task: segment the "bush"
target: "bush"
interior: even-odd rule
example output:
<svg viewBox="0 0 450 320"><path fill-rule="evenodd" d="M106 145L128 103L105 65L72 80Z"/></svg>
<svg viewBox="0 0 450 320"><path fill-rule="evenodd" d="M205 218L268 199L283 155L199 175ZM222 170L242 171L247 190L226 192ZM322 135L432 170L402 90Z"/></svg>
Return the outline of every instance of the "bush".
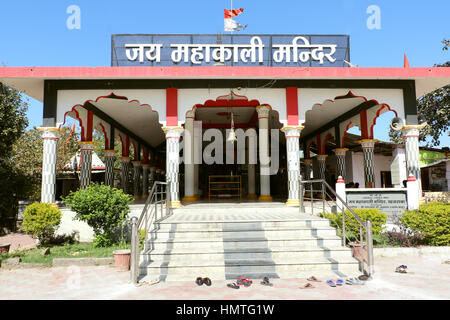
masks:
<svg viewBox="0 0 450 320"><path fill-rule="evenodd" d="M47 203L34 203L28 206L27 206L25 212L24 210L22 227L25 232L30 234L38 238L41 243L51 242L50 241L54 235L55 230L59 225L61 221L61 213L59 209Z"/></svg>
<svg viewBox="0 0 450 320"><path fill-rule="evenodd" d="M377 209L352 209L355 213L365 224L368 219L372 222L372 231L374 235L381 234L384 228L387 219L387 215L381 212ZM359 227L360 225L356 218L347 210L344 212L346 213L345 218L346 231L350 231L353 235L355 237L359 238ZM342 214L328 213L321 213L320 216L329 219L332 226L337 227L342 231Z"/></svg>
<svg viewBox="0 0 450 320"><path fill-rule="evenodd" d="M401 217L401 222L405 227L410 229L415 234L420 234L423 238L423 242L426 244L440 246L450 245L450 203L444 203L434 202L422 206L417 210L405 212Z"/></svg>
<svg viewBox="0 0 450 320"><path fill-rule="evenodd" d="M85 222L92 227L96 236L94 243L97 246L108 246L116 242L114 238L114 232L126 221L129 211L129 205L133 200L132 196L126 194L121 190L100 184L92 183L87 188L78 190L70 193L67 197L63 198L67 206L71 208L76 214L74 218Z"/></svg>

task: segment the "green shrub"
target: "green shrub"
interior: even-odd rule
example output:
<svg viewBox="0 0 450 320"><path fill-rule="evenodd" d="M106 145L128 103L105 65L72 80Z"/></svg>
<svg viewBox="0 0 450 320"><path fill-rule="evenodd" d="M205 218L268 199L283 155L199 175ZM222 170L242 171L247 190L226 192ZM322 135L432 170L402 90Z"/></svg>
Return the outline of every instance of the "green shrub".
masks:
<svg viewBox="0 0 450 320"><path fill-rule="evenodd" d="M384 226L387 220L387 215L381 212L377 209L352 209L355 213L365 224L368 219L372 222L372 231L374 235L380 234L385 227ZM346 231L350 231L355 237L359 238L359 227L360 225L357 219L347 210L344 212L346 213L345 218ZM337 227L342 230L342 214L328 213L321 213L320 216L329 219L332 226Z"/></svg>
<svg viewBox="0 0 450 320"><path fill-rule="evenodd" d="M405 212L401 217L401 222L405 227L410 229L413 233L423 235L423 242L426 244L439 246L450 245L450 203L444 203L434 202L422 206L417 210Z"/></svg>
<svg viewBox="0 0 450 320"><path fill-rule="evenodd" d="M63 199L68 207L77 214L74 218L85 222L93 228L96 238L94 244L97 246L107 246L117 242L114 238L114 232L126 221L129 211L129 205L133 200L132 196L126 194L121 190L100 184L92 183L86 188L71 192L68 196Z"/></svg>
<svg viewBox="0 0 450 320"><path fill-rule="evenodd" d="M59 209L47 203L33 203L26 207L25 212L24 210L22 227L25 232L34 236L38 238L41 243L49 242L54 235L55 230L59 225L61 221L61 213Z"/></svg>

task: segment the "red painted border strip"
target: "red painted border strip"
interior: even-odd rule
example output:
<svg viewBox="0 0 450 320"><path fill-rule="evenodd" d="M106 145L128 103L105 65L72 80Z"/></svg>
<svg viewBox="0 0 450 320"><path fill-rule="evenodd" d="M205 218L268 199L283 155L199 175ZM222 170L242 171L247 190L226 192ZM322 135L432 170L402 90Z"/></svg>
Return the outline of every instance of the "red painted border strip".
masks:
<svg viewBox="0 0 450 320"><path fill-rule="evenodd" d="M367 110L362 110L360 113L361 134L361 136L362 139L367 139L369 138L367 114Z"/></svg>
<svg viewBox="0 0 450 320"><path fill-rule="evenodd" d="M178 124L177 110L178 100L178 95L177 88L167 88L166 91L166 125L169 126L177 126Z"/></svg>
<svg viewBox="0 0 450 320"><path fill-rule="evenodd" d="M295 87L287 87L286 90L286 108L288 125L290 125L297 126L299 121L298 112L298 89Z"/></svg>

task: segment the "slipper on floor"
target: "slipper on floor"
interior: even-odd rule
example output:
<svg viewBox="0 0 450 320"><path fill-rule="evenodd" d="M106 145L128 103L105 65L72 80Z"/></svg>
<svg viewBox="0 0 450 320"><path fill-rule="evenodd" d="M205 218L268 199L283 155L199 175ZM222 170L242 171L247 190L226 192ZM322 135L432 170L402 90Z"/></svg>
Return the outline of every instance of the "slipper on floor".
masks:
<svg viewBox="0 0 450 320"><path fill-rule="evenodd" d="M298 288L302 289L315 288L312 284L308 283L304 285Z"/></svg>
<svg viewBox="0 0 450 320"><path fill-rule="evenodd" d="M339 279L336 281L336 285L341 286L342 286L344 282L342 281L344 280Z"/></svg>
<svg viewBox="0 0 450 320"><path fill-rule="evenodd" d="M245 287L249 287L252 283L252 282L247 276L243 281L244 288Z"/></svg>
<svg viewBox="0 0 450 320"><path fill-rule="evenodd" d="M269 286L273 286L273 284L269 282L269 278L268 277L264 277L262 282L261 283L262 285Z"/></svg>
<svg viewBox="0 0 450 320"><path fill-rule="evenodd" d="M203 283L207 285L207 286L211 286L211 280L208 278L203 278Z"/></svg>
<svg viewBox="0 0 450 320"><path fill-rule="evenodd" d="M236 282L236 284L240 286L240 285L244 285L243 280L244 282L243 277L244 276L242 276L238 278Z"/></svg>
<svg viewBox="0 0 450 320"><path fill-rule="evenodd" d="M349 278L347 279L346 279L345 283L348 285L364 285L365 283L365 281L360 280L356 278Z"/></svg>
<svg viewBox="0 0 450 320"><path fill-rule="evenodd" d="M329 286L334 287L336 287L336 284L331 280L327 280L326 282Z"/></svg>
<svg viewBox="0 0 450 320"><path fill-rule="evenodd" d="M366 275L361 275L357 278L360 280L366 281L370 279L370 277Z"/></svg>
<svg viewBox="0 0 450 320"><path fill-rule="evenodd" d="M231 283L233 284L227 284L227 287L234 289L238 289L241 288L237 285L235 284L237 283Z"/></svg>
<svg viewBox="0 0 450 320"><path fill-rule="evenodd" d="M198 277L195 282L197 282L195 283L199 286L203 285L203 279L200 277Z"/></svg>
<svg viewBox="0 0 450 320"><path fill-rule="evenodd" d="M320 282L322 282L315 277L316 276L311 276L311 277L307 279L309 281Z"/></svg>

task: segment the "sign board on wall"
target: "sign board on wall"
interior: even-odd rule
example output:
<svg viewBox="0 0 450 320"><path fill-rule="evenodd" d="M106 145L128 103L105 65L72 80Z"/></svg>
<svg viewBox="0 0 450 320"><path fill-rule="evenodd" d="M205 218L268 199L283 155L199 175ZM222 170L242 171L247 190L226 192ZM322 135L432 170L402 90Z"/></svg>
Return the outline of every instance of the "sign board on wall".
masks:
<svg viewBox="0 0 450 320"><path fill-rule="evenodd" d="M407 210L407 193L406 189L401 189L388 188L384 189L346 189L347 203L351 208L360 209L365 209L374 208L388 215L388 221L391 222L394 216L399 216Z"/></svg>
<svg viewBox="0 0 450 320"><path fill-rule="evenodd" d="M327 67L349 67L343 60L350 61L349 36L345 35L250 35L243 34L235 35L228 34L224 35L204 34L114 34L112 40L111 66L212 66L216 65L237 66Z"/></svg>

